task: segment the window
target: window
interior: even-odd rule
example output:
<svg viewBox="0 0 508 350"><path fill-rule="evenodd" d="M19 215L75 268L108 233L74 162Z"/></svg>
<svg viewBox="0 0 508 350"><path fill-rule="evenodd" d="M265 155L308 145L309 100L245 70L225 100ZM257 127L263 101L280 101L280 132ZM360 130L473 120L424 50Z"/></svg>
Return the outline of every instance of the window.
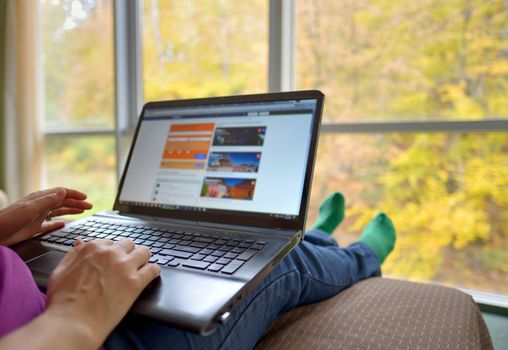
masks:
<svg viewBox="0 0 508 350"><path fill-rule="evenodd" d="M89 194L89 199L95 204L94 211L110 209L114 199L116 183L115 168L116 158L114 150L114 70L113 47L113 8L111 0L84 0L80 1L62 0L40 0L40 17L43 65L44 113L46 140L45 154L46 186L67 186L79 189Z"/></svg>
<svg viewBox="0 0 508 350"><path fill-rule="evenodd" d="M145 1L143 13L143 72L145 101L155 100L228 95L266 91L267 84L268 32L268 2L264 0L247 0L243 1L227 0L185 1L170 0L166 1Z"/></svg>
<svg viewBox="0 0 508 350"><path fill-rule="evenodd" d="M385 272L393 276L439 282L508 295L508 155L508 58L506 50L508 43L508 7L505 0L460 2L389 0L328 1L324 0L219 0L159 1L90 0L41 0L41 26L44 72L47 184L77 186L90 194L96 210L110 208L116 188L115 170L123 165L138 113L132 102L262 92L269 88L322 89L327 97L308 222L315 220L319 203L331 191L339 190L346 194L348 215L337 235L342 245L354 241L375 211L385 210L394 220L398 230L397 248L385 265Z"/></svg>
<svg viewBox="0 0 508 350"><path fill-rule="evenodd" d="M296 8L296 78L298 87L321 87L327 96L325 121L346 120L350 121L400 119L425 120L431 119L472 120L508 117L508 101L505 97L508 86L505 67L508 60L506 56L508 7L504 1L471 1L467 2L419 1L328 1L324 0L304 1L298 0Z"/></svg>
<svg viewBox="0 0 508 350"><path fill-rule="evenodd" d="M506 132L484 132L483 120L508 119L508 79L504 68L508 63L506 55L508 8L502 1L441 2L331 1L296 1L296 80L298 88L321 88L327 97L324 119L335 127L326 129L320 141L309 222L316 216L319 203L331 191L339 190L347 194L347 219L339 233L339 240L345 243L354 241L376 211L385 211L392 217L398 230L397 247L383 268L387 275L427 281L431 280L478 290L506 294L508 263L508 195L508 138ZM480 122L464 123L466 132L454 122L463 120ZM407 127L401 134L401 123ZM354 135L343 130L354 130Z"/></svg>

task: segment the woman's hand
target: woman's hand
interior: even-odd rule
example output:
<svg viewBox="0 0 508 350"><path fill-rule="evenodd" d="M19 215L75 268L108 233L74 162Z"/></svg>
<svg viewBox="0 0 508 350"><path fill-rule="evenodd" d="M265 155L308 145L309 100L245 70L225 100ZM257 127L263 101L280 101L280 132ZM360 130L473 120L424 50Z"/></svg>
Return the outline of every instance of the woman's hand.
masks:
<svg viewBox="0 0 508 350"><path fill-rule="evenodd" d="M58 216L70 214L79 214L88 209L92 209L92 204L85 201L87 195L76 190L64 188L54 188L32 193L15 203L0 211L0 226L2 229L0 233L0 244L8 246L29 239L37 234L51 231L64 226L64 222L58 221L44 222L50 210L53 216Z"/></svg>
<svg viewBox="0 0 508 350"><path fill-rule="evenodd" d="M104 240L86 243L78 242L75 248L67 254L51 275L47 290L46 311L29 323L19 328L0 339L0 349L44 349L61 350L72 349L79 350L98 349L148 283L160 274L160 266L147 263L151 252L145 247L135 247L132 241L128 240L115 242Z"/></svg>
<svg viewBox="0 0 508 350"><path fill-rule="evenodd" d="M125 315L136 299L147 285L160 274L160 266L147 263L151 254L148 248L141 246L137 248L131 240L123 240L116 242L108 240L98 240L86 243L78 242L75 248L67 254L51 275L48 285L47 294L46 314L54 319L67 320L78 325L84 329L85 333L93 335L94 347L98 348L113 329Z"/></svg>

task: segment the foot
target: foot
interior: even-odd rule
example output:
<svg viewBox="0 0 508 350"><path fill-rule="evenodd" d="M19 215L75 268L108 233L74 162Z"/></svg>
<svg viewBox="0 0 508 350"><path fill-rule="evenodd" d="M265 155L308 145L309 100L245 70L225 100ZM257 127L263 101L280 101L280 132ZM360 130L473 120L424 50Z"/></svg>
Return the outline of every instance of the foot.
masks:
<svg viewBox="0 0 508 350"><path fill-rule="evenodd" d="M319 209L319 213L317 221L312 228L321 230L331 235L335 229L340 223L344 217L344 211L345 201L343 196L340 192L335 192L326 198L321 204Z"/></svg>
<svg viewBox="0 0 508 350"><path fill-rule="evenodd" d="M396 239L396 234L394 226L392 222L387 215L383 213L379 213L367 226L364 230L359 240L360 241L365 243L373 249L379 259L381 265L394 247Z"/></svg>

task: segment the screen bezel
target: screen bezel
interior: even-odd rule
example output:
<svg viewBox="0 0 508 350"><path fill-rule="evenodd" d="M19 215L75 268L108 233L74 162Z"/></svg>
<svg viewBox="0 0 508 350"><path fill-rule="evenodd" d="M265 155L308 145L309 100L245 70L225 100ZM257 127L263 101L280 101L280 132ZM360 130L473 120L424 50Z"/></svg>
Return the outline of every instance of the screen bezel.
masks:
<svg viewBox="0 0 508 350"><path fill-rule="evenodd" d="M304 230L306 218L317 148L318 137L322 114L324 95L321 91L315 90L302 91L271 93L206 98L151 102L145 104L138 121L126 163L124 168L113 208L121 213L152 216L172 219L221 223L231 225L252 226L268 228ZM167 108L222 104L231 104L255 102L266 102L290 100L305 100L308 99L316 99L316 105L313 120L306 168L301 202L298 216L292 220L273 216L267 213L213 209L206 209L206 211L180 210L141 206L132 204L120 203L120 196L140 129L146 110L150 108Z"/></svg>

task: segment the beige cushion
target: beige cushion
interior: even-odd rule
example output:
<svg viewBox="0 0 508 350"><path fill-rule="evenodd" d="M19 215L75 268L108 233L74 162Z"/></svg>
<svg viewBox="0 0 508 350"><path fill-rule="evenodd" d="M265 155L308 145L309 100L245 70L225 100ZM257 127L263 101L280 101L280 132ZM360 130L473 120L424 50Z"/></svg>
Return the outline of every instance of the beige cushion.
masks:
<svg viewBox="0 0 508 350"><path fill-rule="evenodd" d="M382 278L371 278L353 286L330 299L314 304L303 306L288 312L272 323L264 336L257 345L256 350L281 349L304 350L335 349L472 349L492 349L492 343L484 321L478 308L470 296L458 290L441 286Z"/></svg>

